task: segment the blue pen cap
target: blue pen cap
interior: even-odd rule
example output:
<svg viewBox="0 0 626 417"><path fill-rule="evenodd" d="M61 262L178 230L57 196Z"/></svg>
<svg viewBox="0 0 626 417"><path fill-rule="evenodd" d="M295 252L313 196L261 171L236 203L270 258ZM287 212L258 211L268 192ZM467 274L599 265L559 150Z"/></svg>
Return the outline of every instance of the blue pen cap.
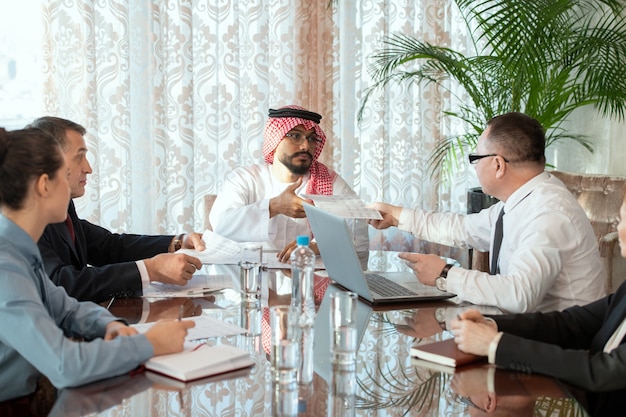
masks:
<svg viewBox="0 0 626 417"><path fill-rule="evenodd" d="M309 236L303 235L299 235L301 236L297 236L296 240L296 244L299 246L308 246L309 242Z"/></svg>

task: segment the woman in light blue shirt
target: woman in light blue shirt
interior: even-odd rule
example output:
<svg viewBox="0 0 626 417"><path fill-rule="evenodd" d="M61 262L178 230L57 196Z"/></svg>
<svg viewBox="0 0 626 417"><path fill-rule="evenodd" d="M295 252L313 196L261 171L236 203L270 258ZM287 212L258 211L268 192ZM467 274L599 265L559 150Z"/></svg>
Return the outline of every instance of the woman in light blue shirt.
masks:
<svg viewBox="0 0 626 417"><path fill-rule="evenodd" d="M194 326L192 321L167 321L156 323L146 334L139 334L103 308L90 302L80 302L68 296L63 288L55 286L45 274L37 244L46 224L64 222L70 197L67 166L58 144L51 136L37 129L10 131L0 128L0 324L0 401L26 396L34 392L41 375L45 375L56 388L79 385L129 372L153 356L181 351L188 328Z"/></svg>

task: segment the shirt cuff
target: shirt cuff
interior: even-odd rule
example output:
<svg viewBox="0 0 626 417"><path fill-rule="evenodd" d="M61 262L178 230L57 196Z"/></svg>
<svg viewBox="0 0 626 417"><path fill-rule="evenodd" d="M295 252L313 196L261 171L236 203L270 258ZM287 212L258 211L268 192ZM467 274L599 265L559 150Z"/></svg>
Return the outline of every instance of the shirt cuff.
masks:
<svg viewBox="0 0 626 417"><path fill-rule="evenodd" d="M398 220L398 224L397 228L404 231L411 230L409 229L412 223L413 210L403 207L401 210Z"/></svg>
<svg viewBox="0 0 626 417"><path fill-rule="evenodd" d="M492 340L489 345L488 350L488 360L489 364L495 364L496 353L498 346L499 343L503 334L503 332L498 332L494 338Z"/></svg>
<svg viewBox="0 0 626 417"><path fill-rule="evenodd" d="M495 320L493 318L489 317L484 317L485 320L489 322L494 323L496 326L496 330L497 328L497 324Z"/></svg>
<svg viewBox="0 0 626 417"><path fill-rule="evenodd" d="M142 294L146 293L147 288L150 284L150 278L147 269L143 260L139 260L135 262L137 263L136 264L140 274L142 287Z"/></svg>
<svg viewBox="0 0 626 417"><path fill-rule="evenodd" d="M142 298L142 313L138 323L146 323L150 310L150 303L146 298Z"/></svg>

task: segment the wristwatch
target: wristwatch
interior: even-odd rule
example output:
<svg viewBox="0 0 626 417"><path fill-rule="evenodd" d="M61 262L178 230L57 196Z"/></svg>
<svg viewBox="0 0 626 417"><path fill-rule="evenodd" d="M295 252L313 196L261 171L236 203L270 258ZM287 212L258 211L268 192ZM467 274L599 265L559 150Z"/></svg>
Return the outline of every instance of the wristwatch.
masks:
<svg viewBox="0 0 626 417"><path fill-rule="evenodd" d="M173 241L173 252L175 252L181 249L183 244L184 234L185 233L177 235Z"/></svg>
<svg viewBox="0 0 626 417"><path fill-rule="evenodd" d="M447 275L449 271L453 266L452 264L446 264L442 270L439 276L436 280L435 283L436 288L441 291L446 292L447 290Z"/></svg>
<svg viewBox="0 0 626 417"><path fill-rule="evenodd" d="M445 318L446 309L444 308L437 308L435 311L435 318L436 320L439 324L442 329L443 330L447 330Z"/></svg>

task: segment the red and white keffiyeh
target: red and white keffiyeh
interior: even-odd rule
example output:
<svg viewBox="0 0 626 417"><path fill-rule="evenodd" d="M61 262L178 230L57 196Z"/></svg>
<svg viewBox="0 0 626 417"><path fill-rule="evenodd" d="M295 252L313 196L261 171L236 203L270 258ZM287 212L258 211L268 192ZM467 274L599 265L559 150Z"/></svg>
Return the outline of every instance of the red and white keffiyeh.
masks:
<svg viewBox="0 0 626 417"><path fill-rule="evenodd" d="M276 148L288 132L296 126L301 125L307 130L314 129L321 142L316 148L312 163L310 169L310 180L305 191L307 194L328 195L332 195L333 189L333 182L337 175L336 173L317 160L323 149L326 140L326 136L324 132L317 123L311 120L298 117L269 117L266 123L264 133L264 140L262 149L265 162L272 164ZM281 107L281 109L286 109L307 110L302 107L295 105Z"/></svg>

